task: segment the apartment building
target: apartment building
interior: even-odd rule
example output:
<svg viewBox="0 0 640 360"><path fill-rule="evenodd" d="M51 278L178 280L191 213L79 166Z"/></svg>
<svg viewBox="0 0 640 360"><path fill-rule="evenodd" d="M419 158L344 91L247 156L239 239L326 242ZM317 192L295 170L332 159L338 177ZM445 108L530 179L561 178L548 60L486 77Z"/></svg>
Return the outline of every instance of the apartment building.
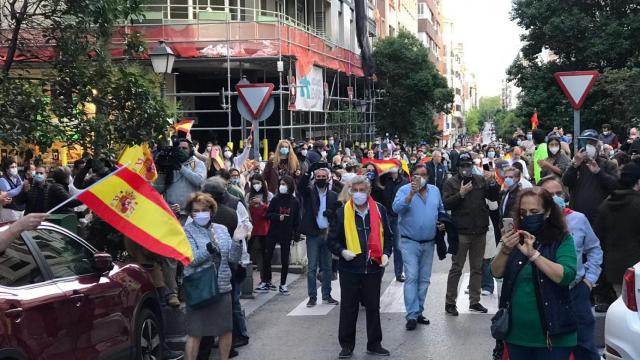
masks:
<svg viewBox="0 0 640 360"><path fill-rule="evenodd" d="M383 38L387 36L395 36L401 30L405 30L415 35L418 33L418 20L417 16L418 10L418 0L376 0L376 9L377 15L376 17L378 29L378 37Z"/></svg>
<svg viewBox="0 0 640 360"><path fill-rule="evenodd" d="M443 42L442 25L443 21L440 6L440 0L419 0L417 5L418 25L418 37L429 50L429 58L434 64L439 72L445 76L444 49Z"/></svg>

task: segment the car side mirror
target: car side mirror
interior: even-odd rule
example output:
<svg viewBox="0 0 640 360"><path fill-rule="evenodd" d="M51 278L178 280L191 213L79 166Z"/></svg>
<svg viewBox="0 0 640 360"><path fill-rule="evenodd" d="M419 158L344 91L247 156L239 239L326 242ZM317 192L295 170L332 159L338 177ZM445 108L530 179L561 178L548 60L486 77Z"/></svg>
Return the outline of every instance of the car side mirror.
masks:
<svg viewBox="0 0 640 360"><path fill-rule="evenodd" d="M101 274L105 273L109 271L113 268L113 262L112 257L110 254L103 252L96 252L93 257L92 267L97 273Z"/></svg>

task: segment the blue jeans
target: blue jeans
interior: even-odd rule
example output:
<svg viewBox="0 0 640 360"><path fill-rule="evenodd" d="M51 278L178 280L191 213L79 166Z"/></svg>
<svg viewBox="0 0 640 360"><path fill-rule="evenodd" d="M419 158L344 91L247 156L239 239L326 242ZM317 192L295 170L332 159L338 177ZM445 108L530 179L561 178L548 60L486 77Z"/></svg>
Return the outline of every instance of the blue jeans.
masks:
<svg viewBox="0 0 640 360"><path fill-rule="evenodd" d="M398 221L398 216L387 215L390 222L390 226L393 233L393 249L394 267L395 277L402 275L403 271L403 261L402 252L400 248L400 237Z"/></svg>
<svg viewBox="0 0 640 360"><path fill-rule="evenodd" d="M506 347L508 351L510 360L568 360L571 354L573 349L569 347L552 347L550 351L547 347L528 347L507 343Z"/></svg>
<svg viewBox="0 0 640 360"><path fill-rule="evenodd" d="M490 267L491 259L483 259L482 268L482 280L481 289L483 290L487 290L492 293L494 292L494 280L492 276L490 271Z"/></svg>
<svg viewBox="0 0 640 360"><path fill-rule="evenodd" d="M404 300L406 311L406 320L414 320L421 316L424 310L424 304L427 292L430 282L434 253L435 241L430 241L422 243L406 239L402 239L400 243L404 266L404 270L406 279L404 283Z"/></svg>
<svg viewBox="0 0 640 360"><path fill-rule="evenodd" d="M590 300L590 290L587 284L581 282L572 288L570 292L576 315L578 324L577 335L577 345L574 351L575 359L589 359L596 360L601 358L598 353L594 341L595 320L592 312Z"/></svg>
<svg viewBox="0 0 640 360"><path fill-rule="evenodd" d="M326 237L323 234L318 236L307 236L306 239L308 265L307 276L308 294L309 298L317 299L316 273L319 268L322 273L322 298L328 298L331 294L331 282L332 276L331 255L328 249Z"/></svg>
<svg viewBox="0 0 640 360"><path fill-rule="evenodd" d="M240 297L242 290L242 283L236 284L235 281L232 281L232 307L233 329L233 334L235 338L249 338L246 321L245 313L240 302Z"/></svg>

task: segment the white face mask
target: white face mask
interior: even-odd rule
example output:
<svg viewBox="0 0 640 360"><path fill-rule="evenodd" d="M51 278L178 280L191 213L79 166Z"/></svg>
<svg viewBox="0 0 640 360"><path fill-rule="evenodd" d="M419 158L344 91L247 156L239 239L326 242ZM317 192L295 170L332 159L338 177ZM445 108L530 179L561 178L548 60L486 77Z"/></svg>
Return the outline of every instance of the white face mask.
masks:
<svg viewBox="0 0 640 360"><path fill-rule="evenodd" d="M585 147L585 149L586 153L589 158L594 159L596 156L597 151L595 146L591 145L592 144L587 144Z"/></svg>
<svg viewBox="0 0 640 360"><path fill-rule="evenodd" d="M321 154L321 155L324 159L327 155L327 152L326 151L322 151Z"/></svg>
<svg viewBox="0 0 640 360"><path fill-rule="evenodd" d="M288 186L286 185L281 185L280 184L279 189L280 194L288 194Z"/></svg>
<svg viewBox="0 0 640 360"><path fill-rule="evenodd" d="M224 154L225 158L230 158L232 156L232 152L230 151L225 151Z"/></svg>
<svg viewBox="0 0 640 360"><path fill-rule="evenodd" d="M549 150L554 156L557 152L558 154L559 148L560 147L555 147L555 146L553 147L549 147Z"/></svg>
<svg viewBox="0 0 640 360"><path fill-rule="evenodd" d="M12 176L17 176L18 174L18 169L16 168L10 168L9 170L9 174Z"/></svg>
<svg viewBox="0 0 640 360"><path fill-rule="evenodd" d="M368 198L368 197L367 193L361 192L356 192L352 194L352 197L354 202L357 206L361 206L365 204L367 202Z"/></svg>
<svg viewBox="0 0 640 360"><path fill-rule="evenodd" d="M212 148L212 146L207 146L206 150L209 152L211 152Z"/></svg>
<svg viewBox="0 0 640 360"><path fill-rule="evenodd" d="M204 212L198 212L193 215L193 219L195 223L201 226L205 226L210 222L210 218L211 214L207 211L202 211Z"/></svg>
<svg viewBox="0 0 640 360"><path fill-rule="evenodd" d="M301 155L306 157L308 152L308 150L304 149L302 150L301 151Z"/></svg>
<svg viewBox="0 0 640 360"><path fill-rule="evenodd" d="M258 183L254 184L253 183L253 188L256 192L260 192L262 188L262 184Z"/></svg>

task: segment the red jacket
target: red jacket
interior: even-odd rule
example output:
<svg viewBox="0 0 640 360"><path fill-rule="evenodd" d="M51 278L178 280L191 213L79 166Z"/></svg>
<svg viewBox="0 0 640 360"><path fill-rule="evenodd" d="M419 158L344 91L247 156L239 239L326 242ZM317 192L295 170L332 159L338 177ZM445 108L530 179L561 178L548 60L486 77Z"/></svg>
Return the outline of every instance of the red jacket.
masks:
<svg viewBox="0 0 640 360"><path fill-rule="evenodd" d="M268 233L270 222L267 216L268 205L262 202L258 207L249 206L250 212L253 228L252 232L252 236L266 236Z"/></svg>

